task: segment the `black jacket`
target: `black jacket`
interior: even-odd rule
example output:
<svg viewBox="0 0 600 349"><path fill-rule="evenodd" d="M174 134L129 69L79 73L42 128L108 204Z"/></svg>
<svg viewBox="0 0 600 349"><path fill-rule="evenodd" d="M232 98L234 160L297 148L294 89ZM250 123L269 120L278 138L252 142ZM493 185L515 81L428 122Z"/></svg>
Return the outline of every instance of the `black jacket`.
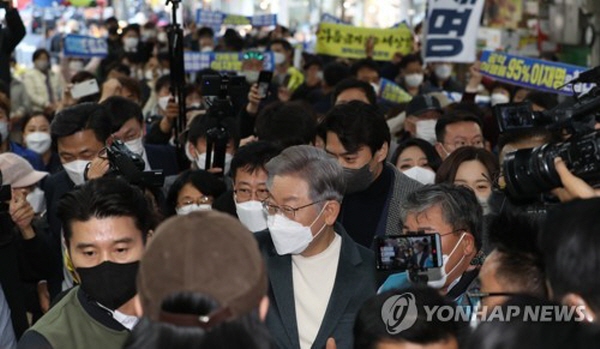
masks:
<svg viewBox="0 0 600 349"><path fill-rule="evenodd" d="M0 80L4 82L8 86L10 86L11 79L10 68L10 58L12 53L21 40L26 36L26 30L17 9L11 9L6 11L5 20L7 25L4 27L0 26Z"/></svg>

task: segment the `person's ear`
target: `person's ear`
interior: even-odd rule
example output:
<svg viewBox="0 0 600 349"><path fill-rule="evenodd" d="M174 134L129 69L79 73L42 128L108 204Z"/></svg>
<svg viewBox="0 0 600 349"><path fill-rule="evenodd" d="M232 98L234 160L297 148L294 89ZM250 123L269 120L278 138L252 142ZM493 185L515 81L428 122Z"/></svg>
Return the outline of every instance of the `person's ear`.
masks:
<svg viewBox="0 0 600 349"><path fill-rule="evenodd" d="M388 142L384 142L384 143L380 149L375 153L375 158L377 163L379 163L384 162L387 158L389 150L389 144Z"/></svg>
<svg viewBox="0 0 600 349"><path fill-rule="evenodd" d="M325 223L330 226L334 225L340 212L341 207L339 202L332 200L326 203L323 214L325 218Z"/></svg>
<svg viewBox="0 0 600 349"><path fill-rule="evenodd" d="M259 317L262 322L265 322L269 307L269 305L270 305L268 296L264 295L259 304Z"/></svg>
<svg viewBox="0 0 600 349"><path fill-rule="evenodd" d="M476 250L475 238L474 237L471 232L467 232L464 237L462 243L463 255L467 256L472 254L477 251Z"/></svg>
<svg viewBox="0 0 600 349"><path fill-rule="evenodd" d="M576 307L576 318L580 320L584 320L591 323L595 322L596 316L587 303L580 295L573 293L568 293L562 298L561 303L568 306L572 307Z"/></svg>
<svg viewBox="0 0 600 349"><path fill-rule="evenodd" d="M185 146L188 147L188 152L195 158L199 157L198 156L198 154L196 148L192 143L188 141Z"/></svg>

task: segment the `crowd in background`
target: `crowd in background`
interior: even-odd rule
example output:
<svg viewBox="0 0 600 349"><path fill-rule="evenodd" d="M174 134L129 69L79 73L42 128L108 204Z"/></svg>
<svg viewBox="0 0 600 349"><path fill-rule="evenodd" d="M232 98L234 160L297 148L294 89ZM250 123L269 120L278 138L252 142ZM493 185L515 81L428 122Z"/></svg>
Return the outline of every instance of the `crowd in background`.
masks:
<svg viewBox="0 0 600 349"><path fill-rule="evenodd" d="M3 185L11 185L12 196L0 212L0 348L274 348L423 348L435 345L440 348L581 347L597 342L600 332L593 324L600 309L600 286L597 281L599 239L594 235L600 204L592 187L570 173L561 158L553 164L564 186L529 201L514 201L503 192L507 174L501 170L508 153L566 139L568 135L541 126L501 133L492 106L529 101L534 111L552 110L558 103L557 95L528 90L483 78L476 61L461 80L451 62L423 63L416 33L413 52L386 62L373 60L367 43L367 58L354 60L302 53L300 65L295 65L291 33L284 26L242 34L232 28L217 34L210 28L186 27L184 49L199 52L245 52L241 71L226 74L242 77L228 87L227 102L205 94L204 80L224 73L208 69L185 75L183 101L174 98L166 27L152 22L121 27L114 17L97 26L108 42L107 57L87 59L64 56L60 34L51 38L32 54L33 68L21 69L9 55L25 32L17 10L8 9L0 49L0 167ZM497 308L566 305L576 307L581 321L526 321L482 322L474 331L468 321L416 318L413 327L394 333L381 315L387 299L410 292L420 314L432 306ZM375 238L415 233L440 235L443 264L439 275L417 284L408 274L377 271ZM383 99L382 78L395 82L406 96L403 104ZM274 54L273 76L264 95L258 83L268 51ZM78 97L75 87L88 82L99 90ZM415 258L421 266L431 252L421 243ZM157 185L147 176L160 170L165 178ZM179 118L184 124L184 133L174 132ZM179 104L185 104L185 115L180 115Z"/></svg>

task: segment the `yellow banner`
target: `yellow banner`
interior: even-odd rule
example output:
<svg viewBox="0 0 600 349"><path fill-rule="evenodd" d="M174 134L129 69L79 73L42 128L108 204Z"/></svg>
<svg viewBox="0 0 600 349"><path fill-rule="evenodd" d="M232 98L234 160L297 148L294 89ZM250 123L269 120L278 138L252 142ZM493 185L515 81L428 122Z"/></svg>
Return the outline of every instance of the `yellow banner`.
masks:
<svg viewBox="0 0 600 349"><path fill-rule="evenodd" d="M347 58L366 58L365 48L368 38L373 36L374 42L373 60L387 61L392 59L395 53L399 52L404 55L412 52L412 34L410 30L406 25L402 25L397 28L387 29L367 28L355 27L347 25L330 23L321 23L317 35L316 53Z"/></svg>

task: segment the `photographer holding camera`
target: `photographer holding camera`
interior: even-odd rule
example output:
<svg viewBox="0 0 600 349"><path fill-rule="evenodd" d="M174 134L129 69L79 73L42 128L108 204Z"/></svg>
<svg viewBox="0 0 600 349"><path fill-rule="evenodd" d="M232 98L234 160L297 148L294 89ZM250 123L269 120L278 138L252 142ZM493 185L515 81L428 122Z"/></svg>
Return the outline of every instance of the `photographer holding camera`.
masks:
<svg viewBox="0 0 600 349"><path fill-rule="evenodd" d="M30 195L39 182L48 174L36 170L24 159L12 153L0 154L0 181L2 185L0 192L0 266L0 283L10 311L10 316L15 336L17 340L29 326L26 314L27 310L34 313L34 320L41 315L40 307L31 305L38 303L36 288L37 283L48 275L52 261L49 242L45 238L43 222L37 221L32 203L35 203L35 195Z"/></svg>

